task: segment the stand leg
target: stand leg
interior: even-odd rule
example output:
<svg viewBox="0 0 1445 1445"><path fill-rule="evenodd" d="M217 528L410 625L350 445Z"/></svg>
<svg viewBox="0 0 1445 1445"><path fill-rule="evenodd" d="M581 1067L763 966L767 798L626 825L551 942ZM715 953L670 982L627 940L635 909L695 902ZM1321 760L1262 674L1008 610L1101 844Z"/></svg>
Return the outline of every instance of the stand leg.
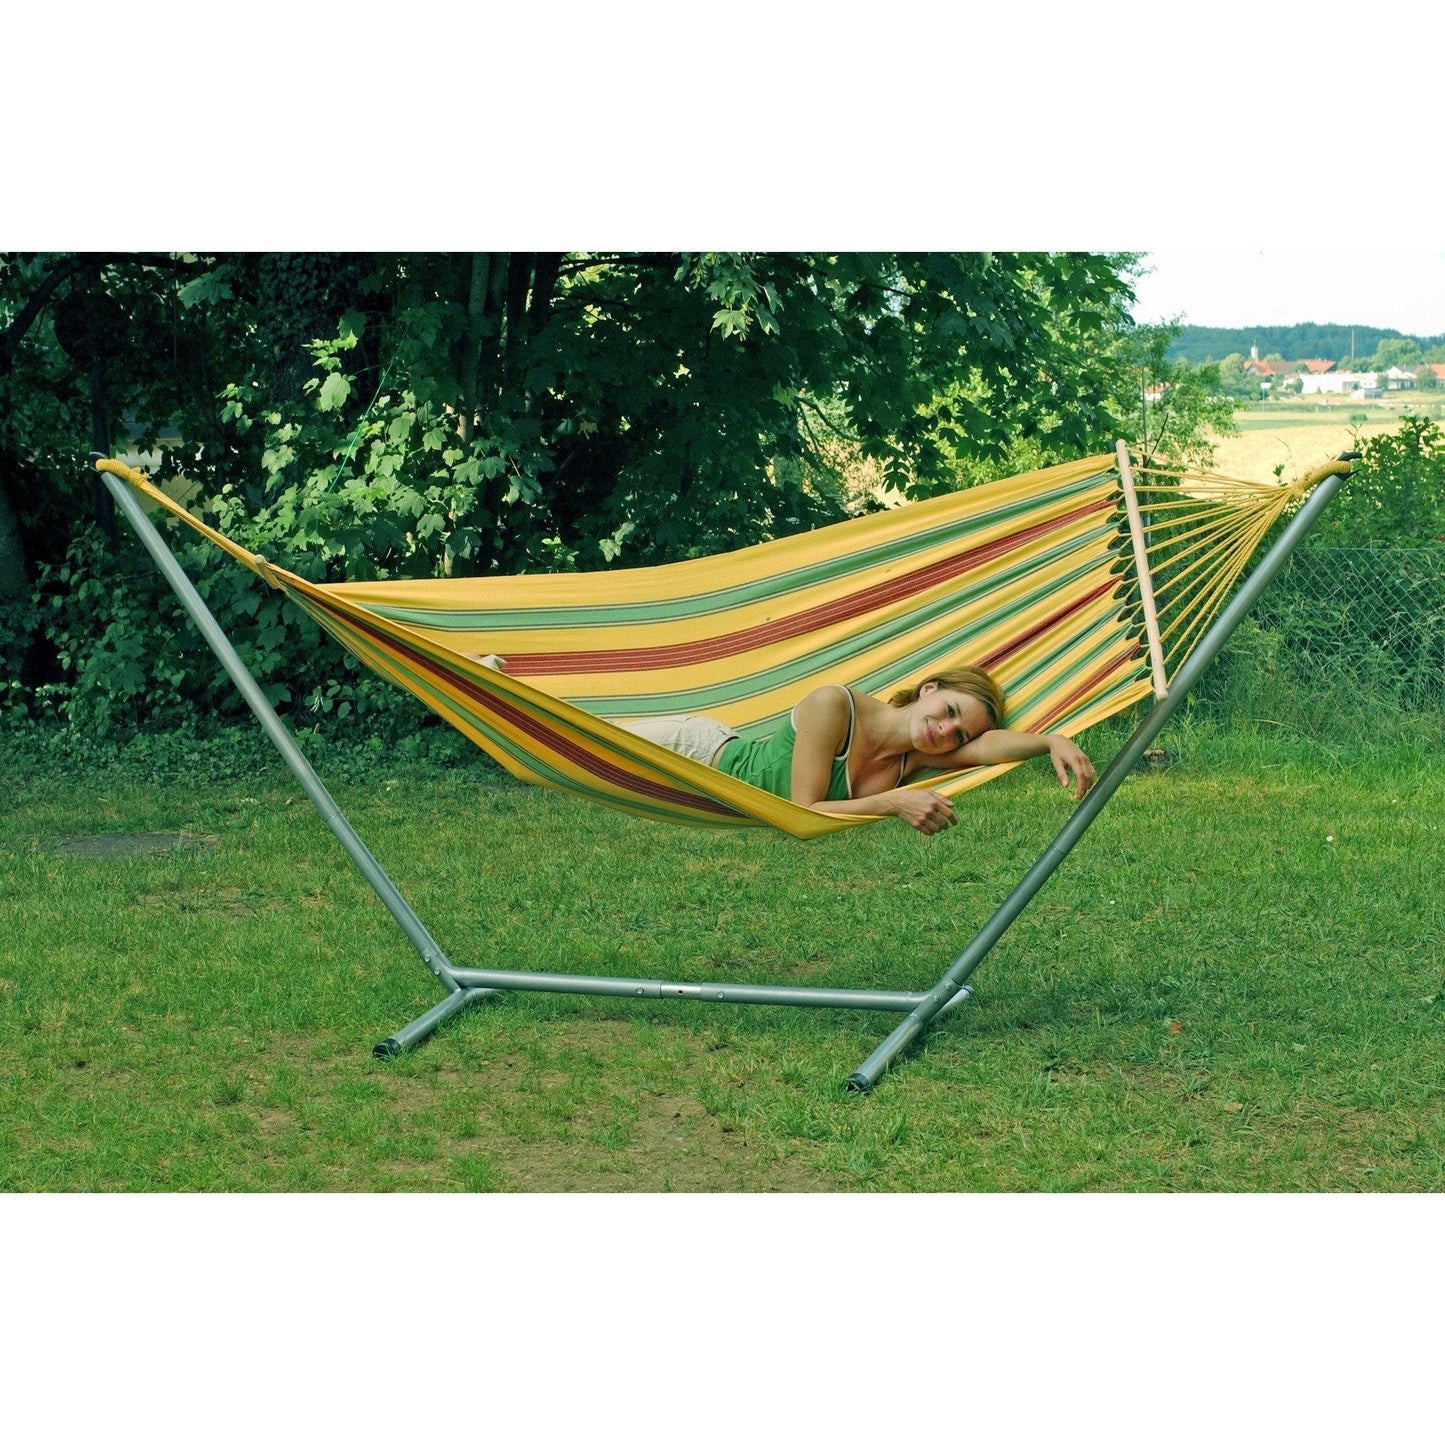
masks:
<svg viewBox="0 0 1445 1445"><path fill-rule="evenodd" d="M1321 481L1171 681L1168 695L1157 702L1053 841L971 943L919 1005L846 1080L847 1089L864 1093L875 1085L894 1057L916 1039L970 975L1076 844L1251 607L1341 485L1349 469L1347 465Z"/></svg>
<svg viewBox="0 0 1445 1445"><path fill-rule="evenodd" d="M380 1058L393 1057L423 1041L443 1022L466 1007L484 998L495 997L498 991L486 988L462 988L449 994L430 1009L398 1030L388 1038L373 1047L373 1056Z"/></svg>
<svg viewBox="0 0 1445 1445"><path fill-rule="evenodd" d="M314 806L438 980L454 997L461 991L447 957L364 844L300 750L129 486L109 471L101 471L99 476L244 698Z"/></svg>

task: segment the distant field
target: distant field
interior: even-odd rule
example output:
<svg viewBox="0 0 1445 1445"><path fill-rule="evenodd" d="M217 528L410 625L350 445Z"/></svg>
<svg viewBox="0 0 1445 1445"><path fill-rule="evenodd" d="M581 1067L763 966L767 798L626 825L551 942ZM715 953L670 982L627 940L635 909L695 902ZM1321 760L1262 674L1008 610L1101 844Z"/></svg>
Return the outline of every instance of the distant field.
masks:
<svg viewBox="0 0 1445 1445"><path fill-rule="evenodd" d="M1425 395L1413 396L1408 404L1333 399L1263 404L1237 414L1241 435L1217 440L1215 466L1221 473L1246 479L1269 479L1280 464L1287 480L1352 448L1360 439L1395 429L1404 410L1440 417L1445 415L1445 397L1437 393L1427 399Z"/></svg>

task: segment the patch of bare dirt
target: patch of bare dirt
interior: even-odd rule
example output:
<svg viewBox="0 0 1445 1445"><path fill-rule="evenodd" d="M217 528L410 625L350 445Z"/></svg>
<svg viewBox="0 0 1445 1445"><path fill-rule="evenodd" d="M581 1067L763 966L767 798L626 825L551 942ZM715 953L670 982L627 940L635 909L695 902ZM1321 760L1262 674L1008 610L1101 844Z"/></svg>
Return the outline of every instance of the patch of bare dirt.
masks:
<svg viewBox="0 0 1445 1445"><path fill-rule="evenodd" d="M331 1091L368 1075L381 1086L377 1102L391 1118L391 1135L427 1141L429 1157L361 1160L320 1166L328 1189L443 1191L467 1186L513 1192L821 1192L833 1187L827 1173L812 1166L817 1145L796 1140L783 1151L711 1115L700 1098L714 1079L715 1056L699 1036L694 1055L683 1055L617 1019L550 1020L533 1034L498 1042L485 1059L468 1058L467 1041L441 1036L423 1046L418 1066L374 1065L359 1040L355 1052L318 1054L309 1038L280 1035L250 1039L219 1085L211 1110L233 1109L248 1117L253 1130L258 1185L314 1152L328 1132L324 1117L311 1135L290 1103L268 1096L280 1074L300 1074L306 1096L323 1117Z"/></svg>
<svg viewBox="0 0 1445 1445"><path fill-rule="evenodd" d="M111 859L124 856L164 854L179 851L193 851L218 846L220 839L214 835L182 833L112 833L70 836L58 840L51 845L54 852L93 859Z"/></svg>
<svg viewBox="0 0 1445 1445"><path fill-rule="evenodd" d="M516 1052L502 1053L471 1070L450 1068L412 1077L394 1076L385 1091L398 1109L441 1115L461 1091L483 1099L481 1107L441 1144L443 1153L458 1161L473 1153L483 1156L496 1188L525 1192L821 1192L831 1185L804 1157L783 1158L710 1114L688 1085L708 1081L707 1051L700 1040L696 1060L686 1060L680 1073L675 1057L651 1057L627 1022L599 1019L549 1022L543 1037L548 1059L541 1063ZM579 1070L576 1086L569 1062ZM598 1083L599 1066L607 1083Z"/></svg>
<svg viewBox="0 0 1445 1445"><path fill-rule="evenodd" d="M726 1129L694 1098L681 1094L648 1093L636 1098L637 1113L624 1144L604 1144L585 1138L590 1124L605 1132L604 1110L587 1110L575 1123L570 1141L491 1141L485 1149L503 1188L525 1192L809 1192L825 1191L829 1186L799 1161L772 1158L750 1144L745 1133Z"/></svg>

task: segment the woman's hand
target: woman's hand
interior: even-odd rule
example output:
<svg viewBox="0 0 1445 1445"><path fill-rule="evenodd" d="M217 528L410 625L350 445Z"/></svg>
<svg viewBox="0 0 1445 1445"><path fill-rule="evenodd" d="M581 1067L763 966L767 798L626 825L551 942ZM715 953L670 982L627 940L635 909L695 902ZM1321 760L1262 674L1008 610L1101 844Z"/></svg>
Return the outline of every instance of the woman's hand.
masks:
<svg viewBox="0 0 1445 1445"><path fill-rule="evenodd" d="M869 802L886 802L888 811L900 818L921 833L930 836L954 825L957 821L951 801L941 794L930 790L898 789Z"/></svg>
<svg viewBox="0 0 1445 1445"><path fill-rule="evenodd" d="M1076 800L1081 800L1095 781L1095 769L1081 749L1069 738L1061 734L1050 734L1048 740L1050 757L1057 777L1063 786L1069 786L1069 773L1073 772Z"/></svg>

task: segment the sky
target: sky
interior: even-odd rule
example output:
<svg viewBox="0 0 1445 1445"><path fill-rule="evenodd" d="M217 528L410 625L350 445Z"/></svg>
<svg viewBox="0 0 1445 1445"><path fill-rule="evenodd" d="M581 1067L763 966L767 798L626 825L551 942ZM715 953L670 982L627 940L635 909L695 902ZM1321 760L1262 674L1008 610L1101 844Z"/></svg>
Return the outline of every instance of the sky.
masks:
<svg viewBox="0 0 1445 1445"><path fill-rule="evenodd" d="M1215 327L1238 327L1310 323L1373 326L1419 336L1445 335L1445 252L1394 254L1315 254L1268 252L1205 254L1162 251L1147 254L1144 264L1150 271L1136 283L1135 320L1150 323L1178 318L1186 324Z"/></svg>

